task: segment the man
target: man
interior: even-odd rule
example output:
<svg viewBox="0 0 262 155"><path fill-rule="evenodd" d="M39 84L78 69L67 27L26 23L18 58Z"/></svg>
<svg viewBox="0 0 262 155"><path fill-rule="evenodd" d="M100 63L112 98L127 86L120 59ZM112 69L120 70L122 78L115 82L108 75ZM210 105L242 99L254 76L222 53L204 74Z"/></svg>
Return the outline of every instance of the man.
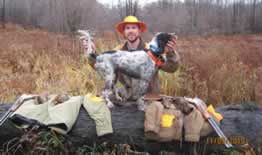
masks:
<svg viewBox="0 0 262 155"><path fill-rule="evenodd" d="M117 46L114 50L126 50L131 52L136 50L140 50L149 49L148 44L143 41L141 37L141 33L145 32L147 29L147 25L143 22L139 21L135 16L127 16L124 20L116 25L116 29L126 40L126 42L122 45ZM137 94L137 89L139 86L139 82L137 79L131 78L123 74L119 73L118 74L118 78L125 88L125 89L122 88L118 89L119 95L124 98L130 100L136 100L141 97ZM167 61L159 68L162 70L166 72L172 73L176 71L178 67L180 60L180 58L178 54L174 51L176 44L176 40L174 37L173 39L169 41L165 48L165 50L167 54ZM147 93L154 94L159 94L160 92L160 81L157 72L152 79L149 86ZM88 44L86 40L83 40L83 44L84 48L88 48ZM95 51L95 45L92 45L92 47ZM93 63L90 60L89 63Z"/></svg>

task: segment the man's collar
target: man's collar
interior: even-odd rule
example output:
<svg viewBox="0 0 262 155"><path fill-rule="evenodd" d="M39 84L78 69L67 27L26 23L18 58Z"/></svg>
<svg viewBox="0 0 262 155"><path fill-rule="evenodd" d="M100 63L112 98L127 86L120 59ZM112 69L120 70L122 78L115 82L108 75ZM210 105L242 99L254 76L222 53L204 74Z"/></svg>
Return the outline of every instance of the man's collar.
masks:
<svg viewBox="0 0 262 155"><path fill-rule="evenodd" d="M130 51L139 50L144 50L145 48L145 44L141 37L140 38L139 37L140 41L137 48L135 49L129 49L128 46L128 41L126 41L121 49L122 50Z"/></svg>

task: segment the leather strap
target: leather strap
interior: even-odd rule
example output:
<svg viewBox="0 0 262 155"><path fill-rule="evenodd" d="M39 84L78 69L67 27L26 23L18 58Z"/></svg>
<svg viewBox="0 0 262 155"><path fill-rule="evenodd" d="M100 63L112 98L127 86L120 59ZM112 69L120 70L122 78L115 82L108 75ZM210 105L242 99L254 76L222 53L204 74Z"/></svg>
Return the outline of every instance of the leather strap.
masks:
<svg viewBox="0 0 262 155"><path fill-rule="evenodd" d="M155 62L158 67L162 66L164 64L163 61L162 61L155 56L149 51L147 53L150 58Z"/></svg>

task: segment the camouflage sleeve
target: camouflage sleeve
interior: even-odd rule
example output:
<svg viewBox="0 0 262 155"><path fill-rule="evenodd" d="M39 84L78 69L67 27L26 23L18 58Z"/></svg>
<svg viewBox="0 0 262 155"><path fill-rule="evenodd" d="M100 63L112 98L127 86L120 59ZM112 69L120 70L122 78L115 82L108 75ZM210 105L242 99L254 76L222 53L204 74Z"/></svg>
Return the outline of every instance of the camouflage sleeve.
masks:
<svg viewBox="0 0 262 155"><path fill-rule="evenodd" d="M178 68L180 64L180 58L179 54L175 51L167 53L167 61L162 65L160 69L166 72L171 73L175 72Z"/></svg>

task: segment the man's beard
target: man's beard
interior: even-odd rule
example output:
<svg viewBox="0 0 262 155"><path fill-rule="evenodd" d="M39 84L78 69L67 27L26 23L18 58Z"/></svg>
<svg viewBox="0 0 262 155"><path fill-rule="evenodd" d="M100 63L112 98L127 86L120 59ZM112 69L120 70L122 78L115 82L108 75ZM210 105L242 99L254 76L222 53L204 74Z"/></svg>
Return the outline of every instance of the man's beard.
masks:
<svg viewBox="0 0 262 155"><path fill-rule="evenodd" d="M136 38L132 40L128 39L128 36L127 39L128 41L132 43L136 42L139 38L138 36L136 37L134 37Z"/></svg>

